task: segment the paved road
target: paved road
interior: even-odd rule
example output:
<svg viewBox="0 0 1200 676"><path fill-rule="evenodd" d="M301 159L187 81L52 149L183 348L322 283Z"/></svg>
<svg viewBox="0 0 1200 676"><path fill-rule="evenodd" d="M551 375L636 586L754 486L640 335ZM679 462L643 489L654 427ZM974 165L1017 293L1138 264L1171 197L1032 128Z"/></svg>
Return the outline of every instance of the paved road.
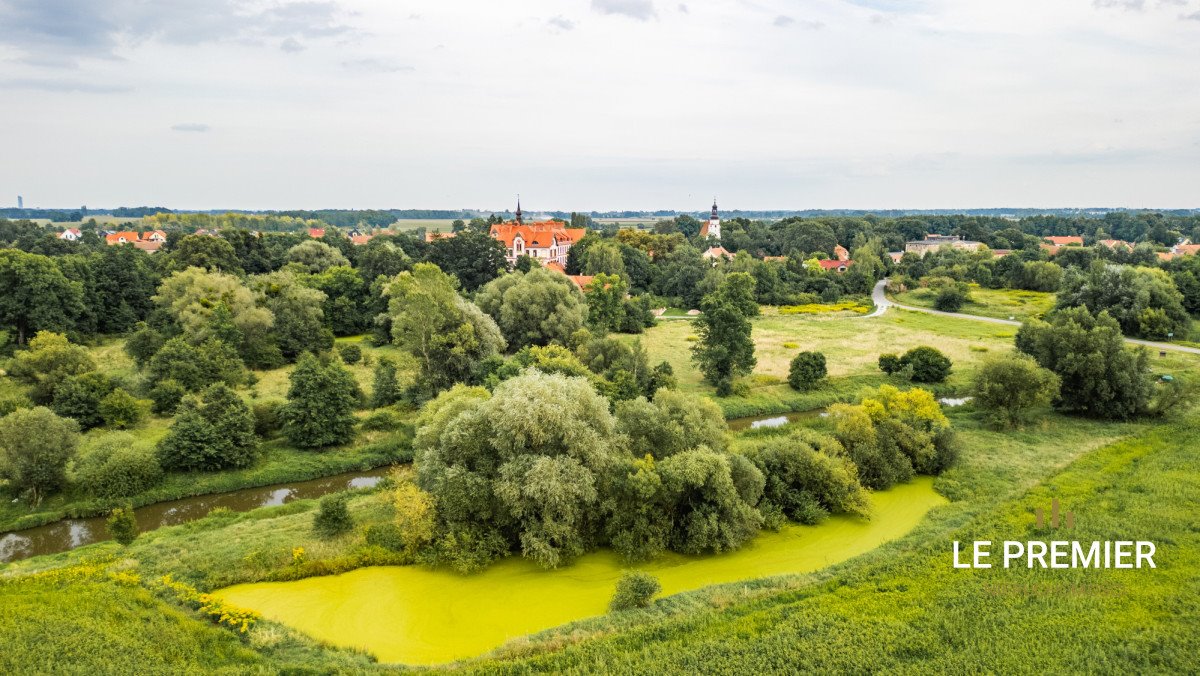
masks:
<svg viewBox="0 0 1200 676"><path fill-rule="evenodd" d="M877 308L868 317L880 316L893 306L901 309L948 317L974 320L996 324L1020 327L1021 322L1011 320L958 313L952 313L898 303L888 298L885 290L888 279L878 281L872 292L872 300ZM1145 346L1156 350L1167 350L1200 355L1200 348L1129 338L1125 338L1126 342L1133 344Z"/></svg>

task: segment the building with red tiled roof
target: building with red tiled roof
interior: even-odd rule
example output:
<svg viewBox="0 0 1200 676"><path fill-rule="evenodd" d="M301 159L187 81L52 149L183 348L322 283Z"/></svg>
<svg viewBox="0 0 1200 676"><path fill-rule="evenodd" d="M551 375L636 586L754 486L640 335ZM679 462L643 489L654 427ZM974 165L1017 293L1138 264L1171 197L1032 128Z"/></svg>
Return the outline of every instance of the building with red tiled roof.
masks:
<svg viewBox="0 0 1200 676"><path fill-rule="evenodd" d="M844 247L840 245L836 245L834 249L834 256L836 260L841 261L846 261L850 259L850 254L848 250Z"/></svg>
<svg viewBox="0 0 1200 676"><path fill-rule="evenodd" d="M1042 239L1054 246L1067 246L1072 245L1083 246L1083 238L1080 236L1047 236Z"/></svg>
<svg viewBox="0 0 1200 676"><path fill-rule="evenodd" d="M59 240L72 241L76 241L81 238L81 231L76 228L69 228L62 231L58 236Z"/></svg>
<svg viewBox="0 0 1200 676"><path fill-rule="evenodd" d="M824 270L828 271L832 270L841 273L845 272L849 266L853 265L853 260L841 260L823 259L817 261Z"/></svg>
<svg viewBox="0 0 1200 676"><path fill-rule="evenodd" d="M354 235L349 238L352 244L358 246L366 245L373 237L373 235L368 234L364 235Z"/></svg>
<svg viewBox="0 0 1200 676"><path fill-rule="evenodd" d="M324 236L326 231L322 228L310 228L308 231L308 235L312 238L318 239Z"/></svg>
<svg viewBox="0 0 1200 676"><path fill-rule="evenodd" d="M732 254L727 250L720 246L715 246L708 249L702 253L702 257L713 260L720 259L731 258Z"/></svg>
<svg viewBox="0 0 1200 676"><path fill-rule="evenodd" d="M439 239L454 238L456 233L452 232L444 233L435 231L431 232L426 231L424 238L427 243L431 243Z"/></svg>
<svg viewBox="0 0 1200 676"><path fill-rule="evenodd" d="M1120 240L1110 239L1106 239L1097 241L1097 244L1104 246L1112 250L1119 248L1125 249L1127 251L1132 251L1134 247L1128 242Z"/></svg>
<svg viewBox="0 0 1200 676"><path fill-rule="evenodd" d="M710 219L702 225L699 235L701 239L711 237L719 241L721 239L720 222L718 214L718 208L715 196L711 210Z"/></svg>
<svg viewBox="0 0 1200 676"><path fill-rule="evenodd" d="M138 249L152 254L160 250L166 241L152 240L143 240L132 243Z"/></svg>
<svg viewBox="0 0 1200 676"><path fill-rule="evenodd" d="M147 233L143 233L142 238L143 240L157 242L161 242L165 243L167 240L167 234L162 230L155 230Z"/></svg>
<svg viewBox="0 0 1200 676"><path fill-rule="evenodd" d="M594 276L590 275L567 275L569 279L573 282L582 290L586 288L594 279Z"/></svg>
<svg viewBox="0 0 1200 676"><path fill-rule="evenodd" d="M108 245L131 244L142 240L139 232L129 231L120 231L106 235L106 242Z"/></svg>

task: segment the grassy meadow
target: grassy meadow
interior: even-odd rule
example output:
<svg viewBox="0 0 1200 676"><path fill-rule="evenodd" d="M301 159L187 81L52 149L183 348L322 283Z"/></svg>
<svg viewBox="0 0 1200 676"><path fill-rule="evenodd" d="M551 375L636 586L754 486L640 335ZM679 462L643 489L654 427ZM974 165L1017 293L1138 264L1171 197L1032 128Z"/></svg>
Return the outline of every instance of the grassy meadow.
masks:
<svg viewBox="0 0 1200 676"><path fill-rule="evenodd" d="M1055 293L1006 289L987 289L971 283L968 301L960 309L961 314L970 314L1001 319L1013 319L1017 321L1023 321L1030 318L1040 318L1053 308L1055 301ZM919 288L891 296L895 301L908 305L933 309L935 305L936 292L927 288Z"/></svg>

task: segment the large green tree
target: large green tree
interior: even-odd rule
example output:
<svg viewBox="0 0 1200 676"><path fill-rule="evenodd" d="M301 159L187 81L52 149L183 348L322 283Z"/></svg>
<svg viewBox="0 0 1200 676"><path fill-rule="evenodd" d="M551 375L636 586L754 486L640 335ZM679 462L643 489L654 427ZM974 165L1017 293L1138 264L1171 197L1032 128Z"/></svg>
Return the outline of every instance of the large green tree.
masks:
<svg viewBox="0 0 1200 676"><path fill-rule="evenodd" d="M432 264L422 263L396 277L387 288L393 342L414 355L418 363L418 386L424 394L431 395L456 383L478 380L477 368L483 360L496 355L504 348L505 341L495 322L477 307L458 295L454 279Z"/></svg>
<svg viewBox="0 0 1200 676"><path fill-rule="evenodd" d="M481 288L475 298L476 305L495 320L511 349L534 345L546 345L552 343L567 345L571 336L583 326L587 309L583 295L572 281L564 275L541 268L535 268L526 273L515 272L496 279Z"/></svg>
<svg viewBox="0 0 1200 676"><path fill-rule="evenodd" d="M158 444L158 455L164 468L182 471L202 470L207 471L245 467L252 463L256 455L257 443L254 433L254 419L251 409L234 391L222 384L214 384L199 396L185 399L167 434Z"/></svg>
<svg viewBox="0 0 1200 676"><path fill-rule="evenodd" d="M1084 306L1093 314L1107 311L1117 322L1125 334L1163 341L1172 333L1183 338L1190 329L1191 319L1183 305L1184 298L1168 274L1160 269L1117 265L1096 262L1086 271L1071 269L1064 275L1056 302L1056 308L1060 309Z"/></svg>
<svg viewBox="0 0 1200 676"><path fill-rule="evenodd" d="M70 282L50 258L10 249L0 249L0 312L0 324L14 332L17 344L22 346L37 331L67 332L74 327L74 318L84 309L82 284Z"/></svg>
<svg viewBox="0 0 1200 676"><path fill-rule="evenodd" d="M746 273L730 273L714 292L706 296L701 303L701 315L694 321L699 338L692 349L693 359L708 382L717 388L718 394L725 396L731 392L733 379L738 376L748 374L753 368L756 362L749 318L759 313L754 297L754 279Z"/></svg>
<svg viewBox="0 0 1200 676"><path fill-rule="evenodd" d="M288 403L283 410L284 432L290 443L301 448L316 448L347 443L353 439L356 419L353 414L359 400L359 388L352 374L337 359L327 359L323 361L312 353L306 353L299 361L289 377Z"/></svg>
<svg viewBox="0 0 1200 676"><path fill-rule="evenodd" d="M79 438L79 427L73 420L59 417L47 408L38 407L30 409L20 409L0 418L0 472L18 492L29 491L32 504L37 505L48 494L65 486L67 462L75 455Z"/></svg>
<svg viewBox="0 0 1200 676"><path fill-rule="evenodd" d="M431 244L427 257L427 261L437 265L440 269L457 278L465 291L472 292L504 273L507 266L505 255L506 251L503 243L483 232L463 231L454 237L437 239Z"/></svg>
<svg viewBox="0 0 1200 676"><path fill-rule="evenodd" d="M1085 306L1053 311L1046 321L1032 319L1021 326L1016 337L1016 348L1034 358L1039 365L1059 376L1061 387L1056 406L1061 410L1099 418L1126 419L1148 412L1154 387L1149 364L1149 356L1144 347L1126 348L1119 323L1106 311L1094 316Z"/></svg>

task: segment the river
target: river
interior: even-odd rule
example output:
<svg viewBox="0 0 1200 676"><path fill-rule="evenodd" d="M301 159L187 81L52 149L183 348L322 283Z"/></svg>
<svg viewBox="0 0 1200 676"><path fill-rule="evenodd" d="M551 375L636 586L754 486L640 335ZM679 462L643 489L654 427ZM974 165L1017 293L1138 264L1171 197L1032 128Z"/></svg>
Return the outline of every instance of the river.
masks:
<svg viewBox="0 0 1200 676"><path fill-rule="evenodd" d="M372 487L384 478L391 468L387 466L371 470L339 474L317 479L243 489L151 504L135 509L135 515L140 531L146 531L183 523L204 517L213 509L226 508L240 512L262 507L281 505L296 500L313 498L348 489ZM0 562L7 562L39 555L58 553L89 544L110 539L106 530L106 516L62 520L43 526L0 534Z"/></svg>

